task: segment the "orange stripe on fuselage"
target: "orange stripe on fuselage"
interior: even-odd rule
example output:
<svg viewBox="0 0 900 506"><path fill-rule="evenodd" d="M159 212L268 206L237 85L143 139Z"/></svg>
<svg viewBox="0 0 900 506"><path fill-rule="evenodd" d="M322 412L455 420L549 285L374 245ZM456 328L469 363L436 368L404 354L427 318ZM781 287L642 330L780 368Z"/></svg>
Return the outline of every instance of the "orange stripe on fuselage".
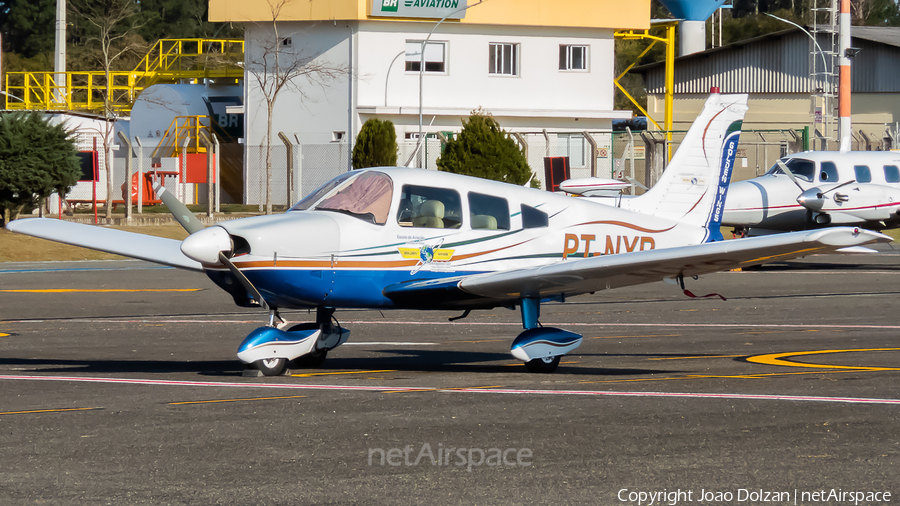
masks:
<svg viewBox="0 0 900 506"><path fill-rule="evenodd" d="M660 233L672 230L675 226L664 229L656 230L644 228L630 223L617 221L596 221L592 222L587 222L571 226L596 225L610 225L619 226L646 233Z"/></svg>

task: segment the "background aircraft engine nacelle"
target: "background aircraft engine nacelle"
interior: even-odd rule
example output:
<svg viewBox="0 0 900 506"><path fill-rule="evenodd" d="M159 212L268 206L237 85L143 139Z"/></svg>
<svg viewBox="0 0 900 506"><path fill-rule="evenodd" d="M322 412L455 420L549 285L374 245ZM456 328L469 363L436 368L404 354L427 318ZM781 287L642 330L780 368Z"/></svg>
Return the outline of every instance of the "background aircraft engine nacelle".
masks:
<svg viewBox="0 0 900 506"><path fill-rule="evenodd" d="M224 228L217 226L213 226L196 232L187 237L181 244L181 250L188 257L199 262L206 264L215 264L219 263L219 253L224 252L228 255L232 250L233 246L231 238L229 234Z"/></svg>
<svg viewBox="0 0 900 506"><path fill-rule="evenodd" d="M527 362L531 360L553 357L564 355L577 348L582 343L583 339L581 335L568 331L547 327L540 327L525 330L512 342L511 353L514 357Z"/></svg>

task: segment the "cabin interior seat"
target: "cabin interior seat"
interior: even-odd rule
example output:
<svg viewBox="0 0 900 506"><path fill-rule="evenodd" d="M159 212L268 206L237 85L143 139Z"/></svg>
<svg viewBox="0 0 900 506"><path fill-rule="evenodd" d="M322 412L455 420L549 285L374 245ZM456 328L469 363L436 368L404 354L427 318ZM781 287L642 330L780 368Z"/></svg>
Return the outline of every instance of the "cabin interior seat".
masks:
<svg viewBox="0 0 900 506"><path fill-rule="evenodd" d="M417 216L413 218L413 225L417 227L434 228L444 228L443 220L445 209L443 202L436 200L427 200L420 205Z"/></svg>

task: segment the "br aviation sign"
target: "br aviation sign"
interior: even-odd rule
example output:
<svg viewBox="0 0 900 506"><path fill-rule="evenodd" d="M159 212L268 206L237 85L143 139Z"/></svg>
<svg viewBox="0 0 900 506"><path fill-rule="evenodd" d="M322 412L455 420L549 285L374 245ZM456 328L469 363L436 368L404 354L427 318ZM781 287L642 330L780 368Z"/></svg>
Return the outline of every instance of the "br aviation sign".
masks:
<svg viewBox="0 0 900 506"><path fill-rule="evenodd" d="M462 19L465 15L467 4L467 0L372 0L371 16L378 17L430 18L439 19L447 16L452 19Z"/></svg>

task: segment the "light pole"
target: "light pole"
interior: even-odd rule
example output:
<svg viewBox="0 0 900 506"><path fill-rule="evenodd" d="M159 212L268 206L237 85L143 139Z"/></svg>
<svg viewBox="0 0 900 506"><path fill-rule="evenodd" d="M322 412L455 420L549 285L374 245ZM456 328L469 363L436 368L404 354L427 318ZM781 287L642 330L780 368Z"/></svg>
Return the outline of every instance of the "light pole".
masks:
<svg viewBox="0 0 900 506"><path fill-rule="evenodd" d="M478 5L487 0L479 0L477 3L465 6L455 10L446 15L438 21L421 44L420 53L419 88L418 121L418 135L417 144L413 156L417 156L421 146L423 134L423 79L425 63L424 51L427 43L431 36L441 23L453 15Z"/></svg>

